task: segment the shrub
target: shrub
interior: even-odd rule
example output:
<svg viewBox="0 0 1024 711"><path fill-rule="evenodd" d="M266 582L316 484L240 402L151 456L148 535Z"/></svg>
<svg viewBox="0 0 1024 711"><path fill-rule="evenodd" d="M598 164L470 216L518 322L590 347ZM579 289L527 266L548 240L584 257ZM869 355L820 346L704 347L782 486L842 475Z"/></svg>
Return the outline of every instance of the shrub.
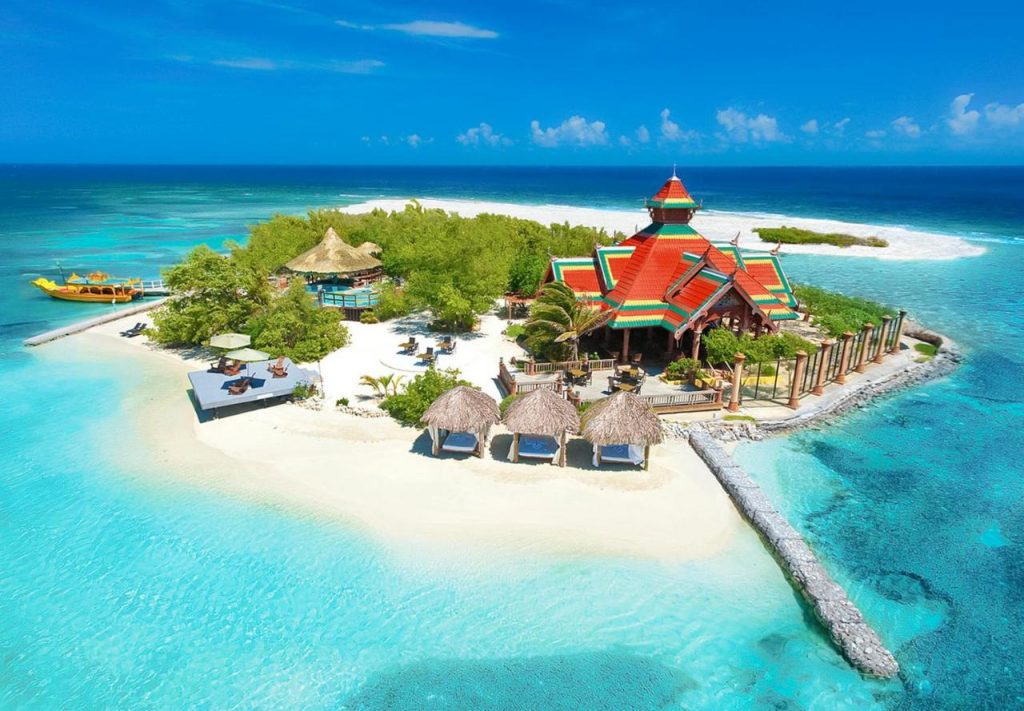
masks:
<svg viewBox="0 0 1024 711"><path fill-rule="evenodd" d="M595 404L594 401L581 401L577 406L577 413L581 416Z"/></svg>
<svg viewBox="0 0 1024 711"><path fill-rule="evenodd" d="M760 371L760 376L765 377L770 377L776 375L776 370L775 366L771 364L766 363L761 365Z"/></svg>
<svg viewBox="0 0 1024 711"><path fill-rule="evenodd" d="M681 380L689 377L691 373L695 373L700 367L700 362L696 359L685 357L677 359L668 365L664 374L673 380Z"/></svg>
<svg viewBox="0 0 1024 711"><path fill-rule="evenodd" d="M893 309L864 298L848 296L816 287L802 284L794 286L794 293L812 317L812 322L831 337L836 338L841 337L847 331L855 333L861 330L865 323L871 323L877 327L881 322L883 316L892 316Z"/></svg>
<svg viewBox="0 0 1024 711"><path fill-rule="evenodd" d="M349 398L345 397L342 397L336 400L336 407L349 407Z"/></svg>
<svg viewBox="0 0 1024 711"><path fill-rule="evenodd" d="M454 369L438 370L431 365L425 372L414 377L401 392L391 394L380 403L381 408L388 412L392 417L404 425L417 426L424 412L441 394L459 385L471 385L471 383L460 378L459 371Z"/></svg>
<svg viewBox="0 0 1024 711"><path fill-rule="evenodd" d="M378 302L372 310L379 321L386 321L408 315L415 310L411 301L402 290L398 289L394 283L388 282L378 287Z"/></svg>
<svg viewBox="0 0 1024 711"><path fill-rule="evenodd" d="M499 404L499 408L501 416L504 417L506 413L508 408L519 396L517 395L507 395Z"/></svg>
<svg viewBox="0 0 1024 711"><path fill-rule="evenodd" d="M853 246L888 247L888 241L874 236L865 238L841 233L820 233L803 229L783 226L775 228L760 227L753 230L763 242L780 242L786 244L827 244L844 248Z"/></svg>
<svg viewBox="0 0 1024 711"><path fill-rule="evenodd" d="M516 323L508 326L505 332L506 337L512 340L517 340L526 333L526 329L525 325Z"/></svg>
<svg viewBox="0 0 1024 711"><path fill-rule="evenodd" d="M273 300L265 312L254 317L247 326L247 330L253 337L253 346L276 355L285 355L297 362L308 362L320 359L327 354L346 345L349 339L348 329L342 324L338 312L332 309L320 308L309 297L301 281L294 280L282 295Z"/></svg>
<svg viewBox="0 0 1024 711"><path fill-rule="evenodd" d="M928 343L919 343L914 345L914 349L919 353L929 358L933 357L938 353L938 349L935 345Z"/></svg>
<svg viewBox="0 0 1024 711"><path fill-rule="evenodd" d="M360 322L364 324L374 324L379 323L379 319L375 313L371 310L367 310L362 312L360 316Z"/></svg>
<svg viewBox="0 0 1024 711"><path fill-rule="evenodd" d="M434 302L430 307L435 319L432 326L435 330L453 331L458 332L471 330L476 322L476 314L470 301L466 298L454 287L450 285L444 285L439 289Z"/></svg>
<svg viewBox="0 0 1024 711"><path fill-rule="evenodd" d="M306 382L300 382L294 387L292 395L295 400L304 400L318 395L318 389L316 385Z"/></svg>
<svg viewBox="0 0 1024 711"><path fill-rule="evenodd" d="M793 358L800 349L811 355L817 350L817 346L811 342L790 333L776 334L767 334L757 338L747 334L738 337L730 331L720 328L716 328L705 334L703 340L707 355L708 362L712 364L731 364L737 352L743 353L749 363L763 363L781 358Z"/></svg>

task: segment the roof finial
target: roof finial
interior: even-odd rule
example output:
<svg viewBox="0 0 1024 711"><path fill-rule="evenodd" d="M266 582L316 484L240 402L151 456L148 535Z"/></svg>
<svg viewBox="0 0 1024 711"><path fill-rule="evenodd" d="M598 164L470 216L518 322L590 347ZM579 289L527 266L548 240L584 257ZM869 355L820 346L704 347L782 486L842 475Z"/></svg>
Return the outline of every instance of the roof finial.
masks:
<svg viewBox="0 0 1024 711"><path fill-rule="evenodd" d="M782 241L779 241L774 249L771 250L770 253L773 256L778 256L781 250L782 245Z"/></svg>
<svg viewBox="0 0 1024 711"><path fill-rule="evenodd" d="M674 180L678 180L677 173L677 167L675 163L673 163L673 168L672 179Z"/></svg>
<svg viewBox="0 0 1024 711"><path fill-rule="evenodd" d="M738 231L736 235L729 243L733 246L738 246L738 244L740 237L740 231Z"/></svg>

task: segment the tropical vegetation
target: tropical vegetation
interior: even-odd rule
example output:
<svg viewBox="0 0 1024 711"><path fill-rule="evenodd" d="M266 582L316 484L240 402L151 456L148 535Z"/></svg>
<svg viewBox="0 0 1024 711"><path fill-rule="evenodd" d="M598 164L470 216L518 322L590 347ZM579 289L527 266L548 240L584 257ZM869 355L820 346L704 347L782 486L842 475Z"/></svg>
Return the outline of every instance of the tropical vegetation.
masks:
<svg viewBox="0 0 1024 711"><path fill-rule="evenodd" d="M714 328L704 333L702 341L705 348L707 363L714 365L730 365L733 361L736 353L742 353L749 363L764 363L783 358L792 358L801 350L809 354L814 353L818 348L812 342L790 333L766 334L756 338L746 333L738 336L733 332L724 328Z"/></svg>
<svg viewBox="0 0 1024 711"><path fill-rule="evenodd" d="M603 326L612 315L612 311L602 311L578 299L571 288L560 282L549 282L543 288L533 305L525 327L526 346L531 352L553 360L565 359L577 360L579 356L579 342L583 336Z"/></svg>
<svg viewBox="0 0 1024 711"><path fill-rule="evenodd" d="M396 420L404 425L417 426L428 407L442 394L459 385L473 386L471 383L461 378L458 370L454 369L439 370L431 365L425 372L417 375L400 390L389 395L381 401L380 406Z"/></svg>
<svg viewBox="0 0 1024 711"><path fill-rule="evenodd" d="M852 246L863 246L883 248L888 246L888 242L881 238L873 236L867 237L859 237L842 233L821 233L793 227L781 226L783 227L759 227L752 229L763 242L790 244L825 244L845 248Z"/></svg>
<svg viewBox="0 0 1024 711"><path fill-rule="evenodd" d="M840 337L846 332L858 333L867 322L879 327L884 316L893 316L893 309L873 301L859 297L848 296L810 285L795 285L794 293L802 305L810 315L812 323L831 337L836 338Z"/></svg>

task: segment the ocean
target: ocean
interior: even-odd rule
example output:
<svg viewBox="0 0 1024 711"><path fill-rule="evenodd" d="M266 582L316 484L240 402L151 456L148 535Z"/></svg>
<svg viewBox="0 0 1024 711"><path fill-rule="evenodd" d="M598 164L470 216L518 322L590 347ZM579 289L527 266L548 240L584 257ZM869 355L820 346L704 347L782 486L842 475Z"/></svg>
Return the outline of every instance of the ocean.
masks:
<svg viewBox="0 0 1024 711"><path fill-rule="evenodd" d="M893 396L822 428L739 447L737 457L811 543L896 654L904 672L894 681L864 680L845 665L754 534L747 531L715 559L677 564L595 557L452 556L383 547L354 528L225 497L160 476L161 457L115 439L131 429L133 395L147 384L130 366L65 347L26 350L19 343L31 334L111 307L56 303L28 285L39 274L100 268L119 274L154 276L196 244L244 240L247 226L272 215L388 197L462 198L637 210L666 177L665 168L160 167L0 166L0 361L5 372L0 447L0 707L471 709L667 709L1008 708L1024 706L1019 660L1024 658L1024 488L1019 473L1024 454L1024 365L1019 296L1024 289L1024 168L681 168L681 178L708 209L838 219L955 234L986 246L985 255L962 260L905 262L793 255L783 257L791 277L889 302L961 343L967 362L951 377Z"/></svg>

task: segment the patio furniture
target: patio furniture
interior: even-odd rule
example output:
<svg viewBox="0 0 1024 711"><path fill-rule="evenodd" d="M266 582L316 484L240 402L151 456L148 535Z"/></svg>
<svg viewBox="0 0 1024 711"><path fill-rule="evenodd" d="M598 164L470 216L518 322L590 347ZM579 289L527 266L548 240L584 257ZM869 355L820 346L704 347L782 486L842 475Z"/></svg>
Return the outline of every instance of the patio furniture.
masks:
<svg viewBox="0 0 1024 711"><path fill-rule="evenodd" d="M234 376L239 374L243 366L241 361L232 359L228 359L224 366L219 370L223 375Z"/></svg>
<svg viewBox="0 0 1024 711"><path fill-rule="evenodd" d="M448 353L454 352L456 345L456 340L449 336L440 341L437 345L438 350L442 350Z"/></svg>
<svg viewBox="0 0 1024 711"><path fill-rule="evenodd" d="M595 445L593 447L593 466L598 467L603 463L617 463L639 465L643 465L645 461L644 447L636 445Z"/></svg>
<svg viewBox="0 0 1024 711"><path fill-rule="evenodd" d="M252 380L251 378L243 378L228 386L228 391L230 395L240 395L246 392L250 387Z"/></svg>
<svg viewBox="0 0 1024 711"><path fill-rule="evenodd" d="M639 393L640 385L624 382L618 382L616 385L615 390L619 390L627 392Z"/></svg>
<svg viewBox="0 0 1024 711"><path fill-rule="evenodd" d="M436 358L434 351L434 347L427 347L426 352L418 354L417 358L421 361L429 364L434 362Z"/></svg>
<svg viewBox="0 0 1024 711"><path fill-rule="evenodd" d="M643 352L638 352L631 355L631 363L635 365L639 365L642 360L643 356Z"/></svg>
<svg viewBox="0 0 1024 711"><path fill-rule="evenodd" d="M284 356L280 356L274 364L268 364L268 369L274 378L280 378L287 377L287 367Z"/></svg>
<svg viewBox="0 0 1024 711"><path fill-rule="evenodd" d="M410 354L414 353L418 345L417 341L415 337L411 337L405 342L400 344L399 347L401 352L406 354Z"/></svg>
<svg viewBox="0 0 1024 711"><path fill-rule="evenodd" d="M212 364L208 370L208 372L219 373L223 373L225 368L227 367L228 359L222 356L217 362Z"/></svg>
<svg viewBox="0 0 1024 711"><path fill-rule="evenodd" d="M123 337L131 338L136 337L142 333L145 328L145 322L137 322L133 327L119 333Z"/></svg>
<svg viewBox="0 0 1024 711"><path fill-rule="evenodd" d="M567 373L570 383L580 383L588 379L589 371L579 368L567 369Z"/></svg>

